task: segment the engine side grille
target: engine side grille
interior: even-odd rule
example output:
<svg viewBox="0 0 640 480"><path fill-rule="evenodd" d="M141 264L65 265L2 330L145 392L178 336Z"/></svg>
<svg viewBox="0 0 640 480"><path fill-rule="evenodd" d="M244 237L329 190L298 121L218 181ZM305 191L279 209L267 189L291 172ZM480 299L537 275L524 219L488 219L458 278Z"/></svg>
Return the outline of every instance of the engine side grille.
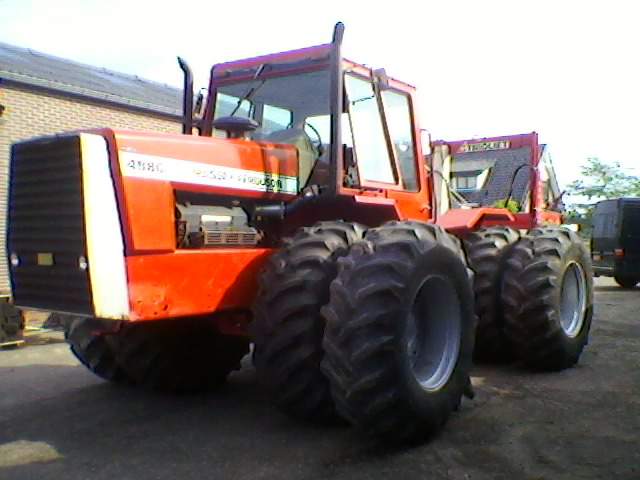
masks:
<svg viewBox="0 0 640 480"><path fill-rule="evenodd" d="M10 264L12 286L15 303L20 306L88 315L92 314L92 302L88 270L80 268L79 262L86 258L85 231L83 205L80 138L71 136L35 140L14 145L12 150L10 180L8 238L8 252L18 256L18 266Z"/></svg>
<svg viewBox="0 0 640 480"><path fill-rule="evenodd" d="M203 239L204 247L231 246L256 246L260 239L260 233L256 230L250 227L240 231L203 229Z"/></svg>

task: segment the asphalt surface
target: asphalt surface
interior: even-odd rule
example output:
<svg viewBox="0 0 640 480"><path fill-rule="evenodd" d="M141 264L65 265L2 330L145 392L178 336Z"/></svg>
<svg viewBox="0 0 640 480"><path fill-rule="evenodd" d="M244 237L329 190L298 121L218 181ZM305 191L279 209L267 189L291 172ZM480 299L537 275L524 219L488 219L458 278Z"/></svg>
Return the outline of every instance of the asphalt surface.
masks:
<svg viewBox="0 0 640 480"><path fill-rule="evenodd" d="M275 410L249 365L233 376L224 391L203 395L162 395L137 388L116 386L99 380L77 363L58 334L33 334L25 347L0 352L0 480L9 479L248 479L550 479L565 478L640 479L640 290L622 290L607 279L597 279L596 314L590 343L576 368L554 374L532 374L515 365L500 367L476 367L473 375L478 395L450 420L443 432L429 443L415 447L395 448L379 444L350 427L317 428L291 421Z"/></svg>

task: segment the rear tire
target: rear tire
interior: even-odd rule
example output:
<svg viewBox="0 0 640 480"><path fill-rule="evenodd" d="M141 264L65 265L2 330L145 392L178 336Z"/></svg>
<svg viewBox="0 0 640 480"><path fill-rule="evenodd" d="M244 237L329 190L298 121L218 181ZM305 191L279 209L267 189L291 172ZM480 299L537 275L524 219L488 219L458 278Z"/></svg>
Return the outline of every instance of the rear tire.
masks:
<svg viewBox="0 0 640 480"><path fill-rule="evenodd" d="M93 373L103 379L115 382L127 382L127 376L117 363L116 358L107 340L108 331L113 329L114 325L113 321L67 315L65 319L65 338L72 352L81 363Z"/></svg>
<svg viewBox="0 0 640 480"><path fill-rule="evenodd" d="M338 411L347 419L372 434L396 442L410 442L427 438L437 432L460 403L462 396L470 382L475 323L473 308L472 272L467 268L459 241L436 226L419 222L391 222L368 232L364 240L352 246L347 257L339 260L339 272L331 287L330 303L323 309L327 322L323 343L326 351L322 366L329 380Z"/></svg>
<svg viewBox="0 0 640 480"><path fill-rule="evenodd" d="M474 272L475 311L478 318L478 324L476 330L474 357L475 361L494 362L501 362L507 360L511 354L510 343L503 330L504 322L502 308L501 293L505 264L511 248L520 238L519 231L509 227L496 226L472 232L467 237L464 242L468 262L470 267Z"/></svg>
<svg viewBox="0 0 640 480"><path fill-rule="evenodd" d="M254 317L250 333L255 346L253 361L258 375L272 391L277 406L286 413L296 418L320 424L337 419L327 379L320 370L320 363L324 355L322 339L326 323L319 309L328 302L330 284L337 274L336 259L347 254L349 245L362 238L365 228L359 225L338 221L319 223L309 228L302 228L286 246L271 256L267 265L259 278L259 292L253 307Z"/></svg>
<svg viewBox="0 0 640 480"><path fill-rule="evenodd" d="M240 368L240 361L249 350L248 338L225 336L219 333L214 322L210 318L196 317L182 318L125 324L117 335L111 335L109 339L117 356L117 360L128 377L137 383L156 390L171 392L188 392L207 391L218 387L224 383L229 373Z"/></svg>
<svg viewBox="0 0 640 480"><path fill-rule="evenodd" d="M592 270L589 254L581 239L574 233L566 229L556 228L542 228L533 230L515 245L508 259L503 284L503 306L505 317L505 333L513 343L520 359L528 366L541 371L555 371L570 367L577 362L587 342L593 314L593 289Z"/></svg>
<svg viewBox="0 0 640 480"><path fill-rule="evenodd" d="M639 281L638 279L634 277L620 276L615 276L614 279L617 284L622 288L631 289L636 287Z"/></svg>

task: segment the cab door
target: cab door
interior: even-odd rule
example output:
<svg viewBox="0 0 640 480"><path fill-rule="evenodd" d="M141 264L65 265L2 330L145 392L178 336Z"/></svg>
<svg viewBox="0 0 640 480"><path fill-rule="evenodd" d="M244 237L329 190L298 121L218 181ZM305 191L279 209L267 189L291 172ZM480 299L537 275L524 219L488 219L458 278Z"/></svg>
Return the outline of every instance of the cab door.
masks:
<svg viewBox="0 0 640 480"><path fill-rule="evenodd" d="M421 149L417 141L419 131L413 117L412 94L400 88L406 86L392 80L380 81L348 72L345 76L345 82L347 119L350 129L360 188L376 191L394 202L401 218L421 219L426 220L432 216L429 207L430 192L426 181L425 168Z"/></svg>

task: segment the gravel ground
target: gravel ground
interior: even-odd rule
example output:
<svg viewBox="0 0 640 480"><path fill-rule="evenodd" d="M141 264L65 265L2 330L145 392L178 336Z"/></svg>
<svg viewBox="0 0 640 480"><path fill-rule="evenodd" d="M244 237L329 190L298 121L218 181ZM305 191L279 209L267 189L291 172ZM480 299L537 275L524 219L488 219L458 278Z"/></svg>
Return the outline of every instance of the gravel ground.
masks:
<svg viewBox="0 0 640 480"><path fill-rule="evenodd" d="M0 352L0 479L378 479L382 478L423 479L640 479L640 457L640 290L621 290L608 279L596 279L596 315L590 343L577 367L557 374L532 374L515 365L503 367L476 367L473 380L477 390L477 398L464 404L439 436L427 444L411 448L391 448L377 443L348 427L315 428L293 422L276 412L248 366L232 377L226 390L213 394L189 396L160 395L139 389L109 385L92 376L70 355L60 333L33 332L25 347Z"/></svg>

